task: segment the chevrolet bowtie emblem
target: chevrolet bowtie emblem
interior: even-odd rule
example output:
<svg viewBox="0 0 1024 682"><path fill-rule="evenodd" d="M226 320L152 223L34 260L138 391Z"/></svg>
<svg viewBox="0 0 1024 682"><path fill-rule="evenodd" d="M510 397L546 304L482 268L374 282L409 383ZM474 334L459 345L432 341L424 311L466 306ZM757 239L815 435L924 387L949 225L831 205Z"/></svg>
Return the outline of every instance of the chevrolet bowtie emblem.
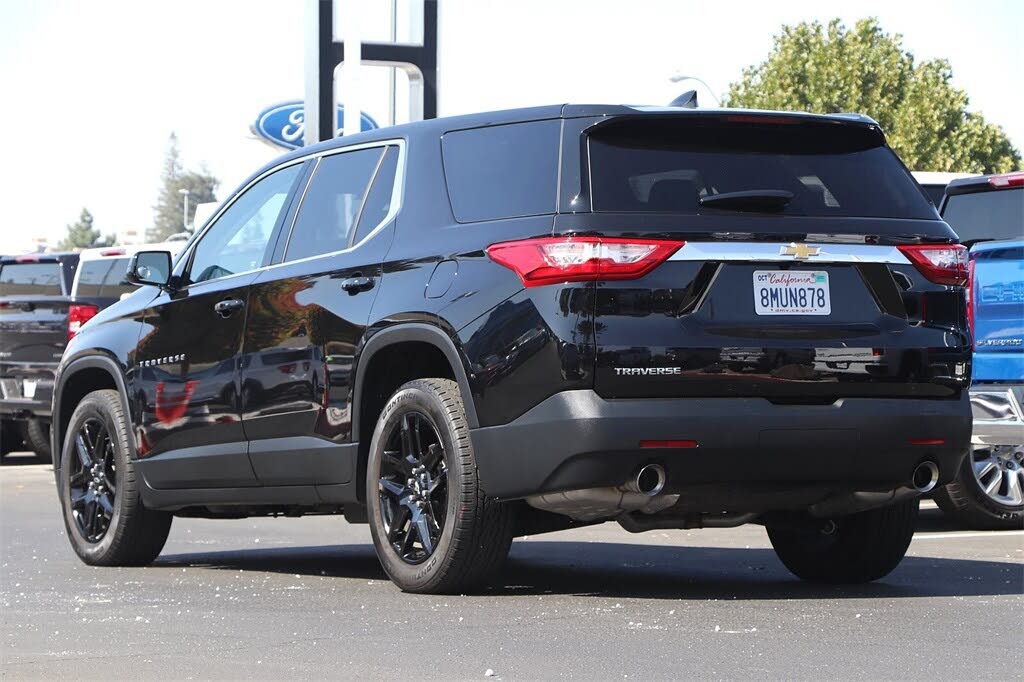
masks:
<svg viewBox="0 0 1024 682"><path fill-rule="evenodd" d="M792 256L796 259L807 259L811 257L819 255L821 249L817 247L810 247L802 243L792 243L788 246L781 247L780 251L780 255Z"/></svg>

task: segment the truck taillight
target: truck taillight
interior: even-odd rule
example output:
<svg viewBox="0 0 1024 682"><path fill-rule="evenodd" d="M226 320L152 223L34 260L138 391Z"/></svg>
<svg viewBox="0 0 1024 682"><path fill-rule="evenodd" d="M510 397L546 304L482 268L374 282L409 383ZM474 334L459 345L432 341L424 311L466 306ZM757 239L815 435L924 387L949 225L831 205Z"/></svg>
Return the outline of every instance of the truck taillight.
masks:
<svg viewBox="0 0 1024 682"><path fill-rule="evenodd" d="M978 349L974 338L975 332L975 262L972 258L968 264L968 278L965 291L966 291L967 318L972 338L972 342L974 350Z"/></svg>
<svg viewBox="0 0 1024 682"><path fill-rule="evenodd" d="M90 304L71 304L68 309L68 318L67 332L69 340L79 333L82 326L99 312L98 306Z"/></svg>
<svg viewBox="0 0 1024 682"><path fill-rule="evenodd" d="M488 247L487 253L496 262L515 271L527 288L562 282L636 279L651 271L685 244L681 241L595 237L553 237L498 243Z"/></svg>
<svg viewBox="0 0 1024 682"><path fill-rule="evenodd" d="M967 283L968 273L968 249L961 245L925 245L904 245L897 247L929 281L940 284L962 286Z"/></svg>

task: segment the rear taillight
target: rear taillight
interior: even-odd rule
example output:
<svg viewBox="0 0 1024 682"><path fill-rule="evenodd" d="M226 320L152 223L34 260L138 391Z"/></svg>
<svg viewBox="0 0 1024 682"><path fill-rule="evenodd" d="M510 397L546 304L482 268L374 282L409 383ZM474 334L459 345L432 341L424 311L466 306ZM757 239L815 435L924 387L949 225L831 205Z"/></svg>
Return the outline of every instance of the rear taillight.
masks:
<svg viewBox="0 0 1024 682"><path fill-rule="evenodd" d="M90 304L71 304L68 309L68 320L67 331L69 340L79 333L82 326L99 312L98 306Z"/></svg>
<svg viewBox="0 0 1024 682"><path fill-rule="evenodd" d="M635 279L647 274L683 246L685 242L640 239L593 237L557 237L553 238L540 238L494 244L487 249L487 253L494 261L515 271L527 288L562 282Z"/></svg>
<svg viewBox="0 0 1024 682"><path fill-rule="evenodd" d="M968 250L963 245L904 245L897 247L929 281L940 284L962 286L967 283Z"/></svg>
<svg viewBox="0 0 1024 682"><path fill-rule="evenodd" d="M972 343L975 351L976 349L976 341L974 341L975 327L975 262L972 258L968 265L968 279L965 290L966 294L967 316L969 327L972 337Z"/></svg>

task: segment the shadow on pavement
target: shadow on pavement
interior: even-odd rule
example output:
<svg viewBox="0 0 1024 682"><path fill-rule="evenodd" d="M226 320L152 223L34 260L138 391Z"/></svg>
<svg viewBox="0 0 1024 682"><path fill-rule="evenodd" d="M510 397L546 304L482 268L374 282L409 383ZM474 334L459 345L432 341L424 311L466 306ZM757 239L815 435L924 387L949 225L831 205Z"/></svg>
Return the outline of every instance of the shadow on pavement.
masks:
<svg viewBox="0 0 1024 682"><path fill-rule="evenodd" d="M587 596L660 599L735 599L746 600L884 598L1018 595L1024 592L1024 570L1015 563L959 559L908 557L889 577L873 584L852 586L813 585L792 578L770 549L689 547L590 542L532 541L514 543L509 561L498 584L481 592L490 596L558 594ZM355 545L249 550L163 556L153 565L287 573L367 580L386 580L371 545Z"/></svg>
<svg viewBox="0 0 1024 682"><path fill-rule="evenodd" d="M1 467L13 466L40 465L41 463L36 457L35 453L27 452L21 453L9 453L3 456L0 462Z"/></svg>

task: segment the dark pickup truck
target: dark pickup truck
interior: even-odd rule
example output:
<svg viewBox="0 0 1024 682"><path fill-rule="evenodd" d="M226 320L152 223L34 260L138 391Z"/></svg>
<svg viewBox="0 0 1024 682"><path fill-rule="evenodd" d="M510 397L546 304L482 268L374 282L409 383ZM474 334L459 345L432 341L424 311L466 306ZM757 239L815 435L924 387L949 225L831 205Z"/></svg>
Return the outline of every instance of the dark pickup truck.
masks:
<svg viewBox="0 0 1024 682"><path fill-rule="evenodd" d="M0 453L5 454L24 446L34 451L41 460L50 462L49 425L54 374L69 337L69 325L73 323L71 298L72 286L80 257L77 252L0 257L0 418L2 422L0 440Z"/></svg>

